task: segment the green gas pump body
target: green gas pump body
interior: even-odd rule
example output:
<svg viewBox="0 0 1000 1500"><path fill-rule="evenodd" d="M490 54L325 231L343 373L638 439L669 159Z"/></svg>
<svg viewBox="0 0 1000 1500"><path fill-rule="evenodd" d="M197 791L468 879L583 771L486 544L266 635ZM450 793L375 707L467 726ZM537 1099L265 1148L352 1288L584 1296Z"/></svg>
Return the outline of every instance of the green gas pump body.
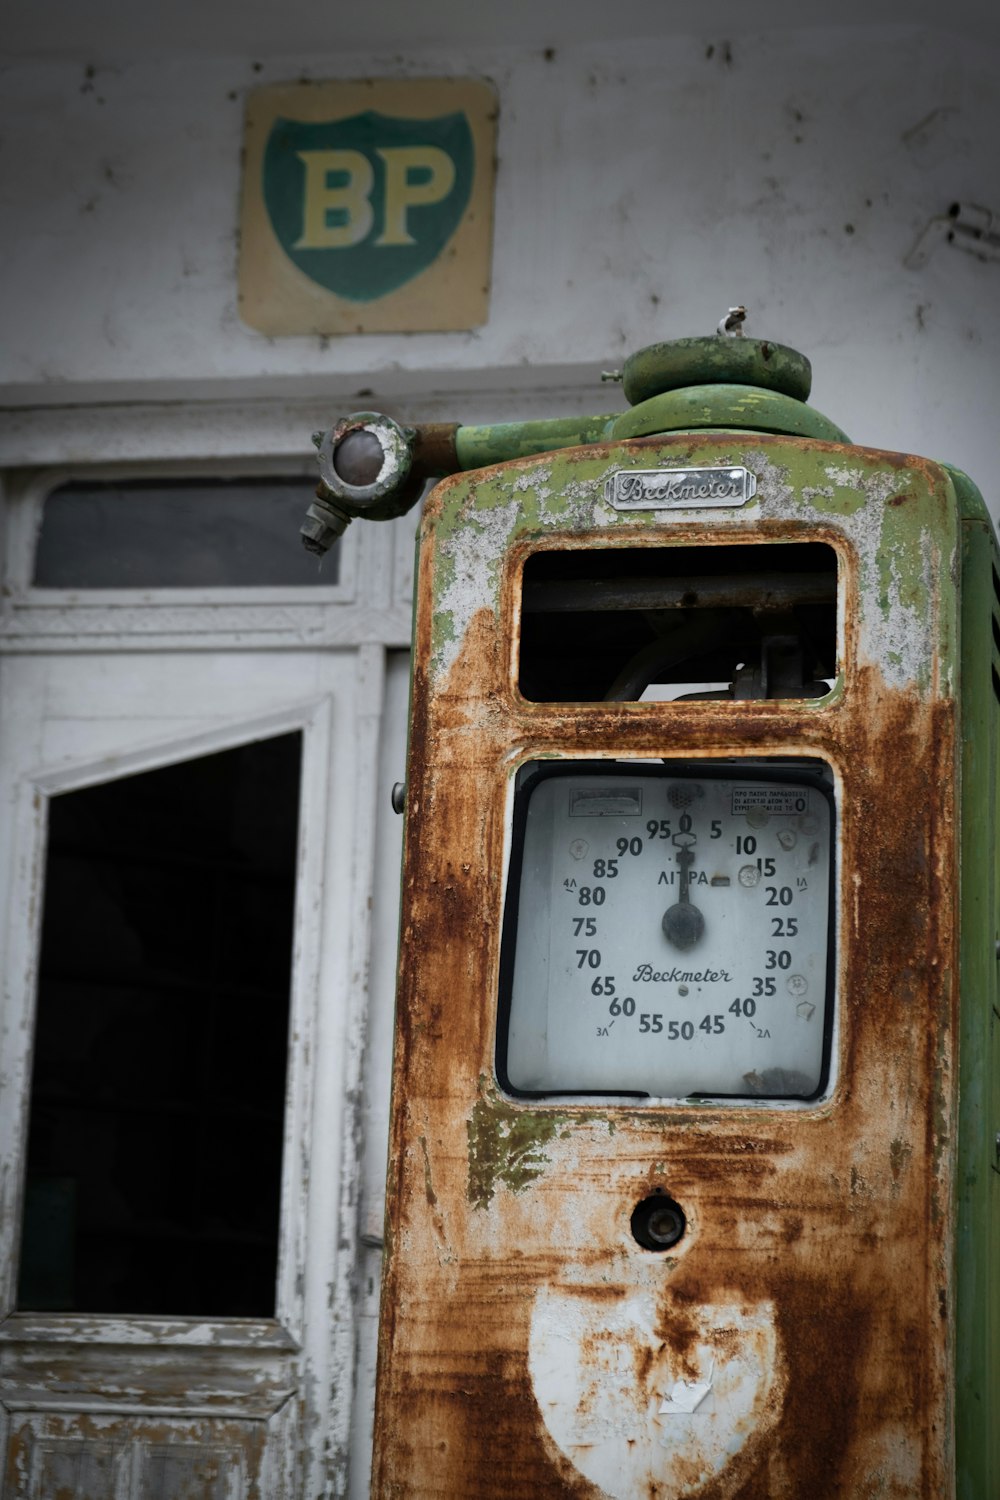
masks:
<svg viewBox="0 0 1000 1500"><path fill-rule="evenodd" d="M428 475L447 475L426 500L419 543L395 1059L373 1491L376 1496L820 1496L877 1494L986 1500L1000 1493L1000 1025L997 808L1000 767L1000 559L989 515L972 481L951 465L857 446L809 405L809 362L791 349L727 334L652 346L624 364L629 411L568 421L411 429L363 412L318 435L322 481L303 536L319 552L356 516L385 519L415 504Z"/></svg>

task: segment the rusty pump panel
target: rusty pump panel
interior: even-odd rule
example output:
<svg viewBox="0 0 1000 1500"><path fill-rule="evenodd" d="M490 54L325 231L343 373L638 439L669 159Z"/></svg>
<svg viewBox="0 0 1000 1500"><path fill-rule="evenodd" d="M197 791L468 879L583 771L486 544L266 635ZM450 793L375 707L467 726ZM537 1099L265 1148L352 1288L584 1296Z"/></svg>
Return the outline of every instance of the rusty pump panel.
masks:
<svg viewBox="0 0 1000 1500"><path fill-rule="evenodd" d="M352 516L401 514L428 473L458 470L432 490L421 522L406 809L404 888L373 1494L378 1497L612 1497L623 1500L878 1496L992 1500L1000 1493L1000 1092L997 835L1000 716L1000 565L990 520L973 483L946 463L859 447L808 405L809 362L774 343L722 336L653 346L625 364L626 414L497 428L408 430L365 412L320 437L323 480L305 540L319 551Z"/></svg>

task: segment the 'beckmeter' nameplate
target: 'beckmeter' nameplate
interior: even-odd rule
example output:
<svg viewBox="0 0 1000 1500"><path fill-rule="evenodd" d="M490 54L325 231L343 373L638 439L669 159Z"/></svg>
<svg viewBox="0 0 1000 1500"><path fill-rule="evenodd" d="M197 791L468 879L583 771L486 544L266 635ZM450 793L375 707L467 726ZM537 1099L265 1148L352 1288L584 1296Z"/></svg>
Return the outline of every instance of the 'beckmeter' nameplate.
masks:
<svg viewBox="0 0 1000 1500"><path fill-rule="evenodd" d="M725 507L741 506L755 495L757 486L756 476L742 466L732 467L640 470L636 469L618 471L608 477L605 488L607 501L616 508L624 510Z"/></svg>

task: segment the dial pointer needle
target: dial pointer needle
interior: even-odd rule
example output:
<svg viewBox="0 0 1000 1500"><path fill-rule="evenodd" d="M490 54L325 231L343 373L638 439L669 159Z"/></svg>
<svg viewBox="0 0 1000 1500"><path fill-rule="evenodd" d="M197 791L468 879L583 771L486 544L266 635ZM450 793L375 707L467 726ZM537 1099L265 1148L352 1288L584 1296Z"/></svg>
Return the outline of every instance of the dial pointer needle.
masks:
<svg viewBox="0 0 1000 1500"><path fill-rule="evenodd" d="M691 948L704 934L704 919L700 910L691 903L689 898L690 870L695 857L691 847L695 840L692 834L675 835L674 842L679 844L676 858L680 869L680 885L679 900L664 913L662 920L662 929L668 940L680 949Z"/></svg>

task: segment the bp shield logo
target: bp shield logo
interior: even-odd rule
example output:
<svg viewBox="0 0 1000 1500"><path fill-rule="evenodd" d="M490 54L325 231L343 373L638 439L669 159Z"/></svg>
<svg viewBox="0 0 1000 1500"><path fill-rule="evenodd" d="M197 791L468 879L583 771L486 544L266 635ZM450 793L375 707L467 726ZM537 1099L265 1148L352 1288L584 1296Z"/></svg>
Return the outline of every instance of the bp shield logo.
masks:
<svg viewBox="0 0 1000 1500"><path fill-rule="evenodd" d="M312 122L275 118L264 148L262 167L263 198L270 224L286 255L301 272L328 291L355 303L370 303L400 288L434 263L457 230L471 197L475 164L474 136L464 111L429 118L400 118L368 110L347 118Z"/></svg>

